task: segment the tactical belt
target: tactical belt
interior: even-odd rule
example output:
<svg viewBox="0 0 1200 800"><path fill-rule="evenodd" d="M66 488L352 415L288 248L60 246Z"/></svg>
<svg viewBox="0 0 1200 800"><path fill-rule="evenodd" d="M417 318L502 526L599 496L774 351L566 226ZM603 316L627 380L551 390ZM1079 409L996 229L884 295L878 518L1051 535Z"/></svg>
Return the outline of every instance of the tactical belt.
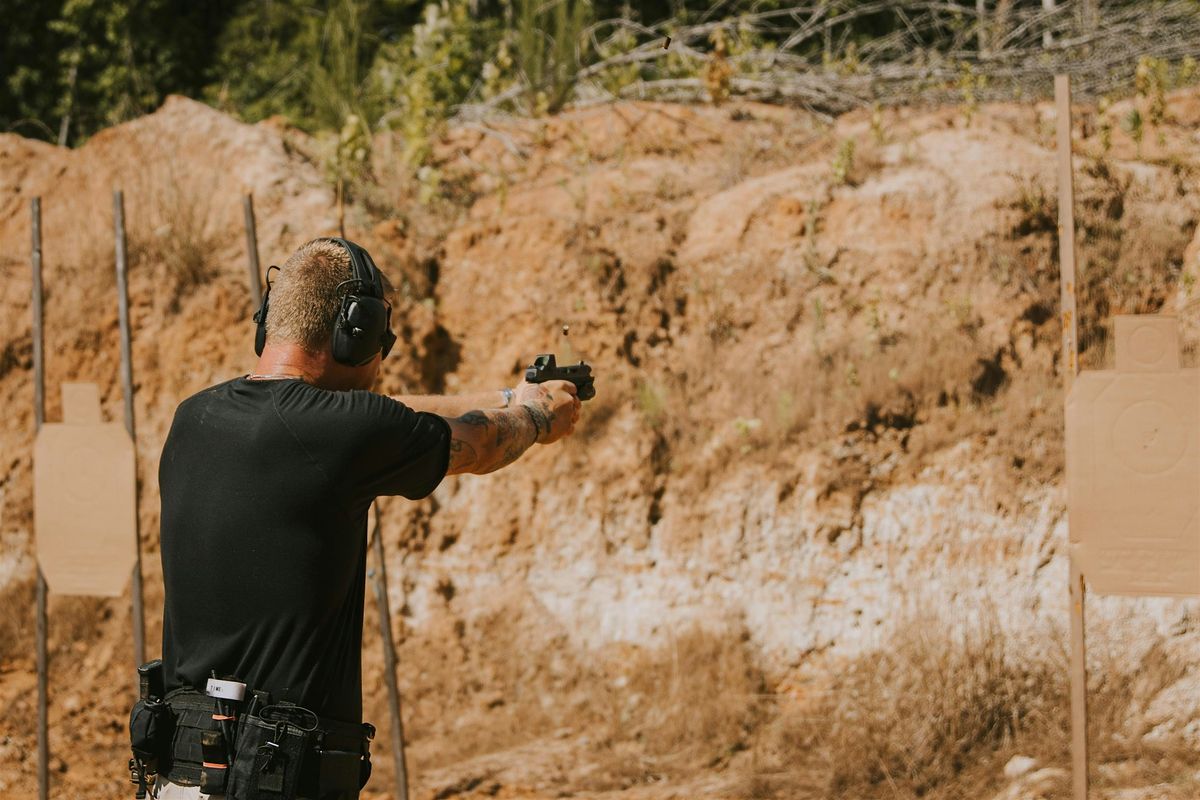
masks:
<svg viewBox="0 0 1200 800"><path fill-rule="evenodd" d="M369 743L375 732L370 724L352 723L319 716L299 706L283 703L262 707L233 719L222 714L217 699L191 689L176 689L164 698L174 717L174 730L167 769L160 772L174 784L199 787L206 793L244 800L292 800L297 797L318 800L355 800L370 774Z"/></svg>

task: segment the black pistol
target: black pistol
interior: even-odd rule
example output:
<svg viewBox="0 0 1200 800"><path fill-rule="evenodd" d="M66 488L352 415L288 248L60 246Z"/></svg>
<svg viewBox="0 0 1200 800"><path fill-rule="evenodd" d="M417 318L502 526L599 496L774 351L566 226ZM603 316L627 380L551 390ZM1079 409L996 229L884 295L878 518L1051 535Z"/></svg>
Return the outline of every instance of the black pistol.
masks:
<svg viewBox="0 0 1200 800"><path fill-rule="evenodd" d="M525 381L529 383L541 383L552 380L563 380L572 382L577 387L577 396L582 402L591 399L595 396L594 379L591 366L582 361L573 365L558 366L554 354L543 354L537 356L532 364L525 370Z"/></svg>

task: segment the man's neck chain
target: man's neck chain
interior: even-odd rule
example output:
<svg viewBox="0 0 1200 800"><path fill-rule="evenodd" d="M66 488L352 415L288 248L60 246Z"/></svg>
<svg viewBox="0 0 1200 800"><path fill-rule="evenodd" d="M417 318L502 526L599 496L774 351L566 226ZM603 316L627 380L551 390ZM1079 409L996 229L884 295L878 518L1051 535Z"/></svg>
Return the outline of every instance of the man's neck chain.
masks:
<svg viewBox="0 0 1200 800"><path fill-rule="evenodd" d="M247 375L247 380L268 380L291 379L298 379L305 380L304 375L292 374L273 374L264 375L254 374Z"/></svg>

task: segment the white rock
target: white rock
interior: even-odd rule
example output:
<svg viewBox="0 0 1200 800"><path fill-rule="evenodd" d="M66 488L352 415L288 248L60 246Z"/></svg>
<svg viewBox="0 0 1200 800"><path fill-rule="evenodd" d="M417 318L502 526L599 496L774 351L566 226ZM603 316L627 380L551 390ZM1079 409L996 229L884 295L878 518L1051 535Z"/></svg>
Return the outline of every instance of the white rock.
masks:
<svg viewBox="0 0 1200 800"><path fill-rule="evenodd" d="M1034 758L1021 755L1017 755L1010 759L1004 767L1003 772L1006 778L1013 780L1022 777L1036 768L1038 762Z"/></svg>

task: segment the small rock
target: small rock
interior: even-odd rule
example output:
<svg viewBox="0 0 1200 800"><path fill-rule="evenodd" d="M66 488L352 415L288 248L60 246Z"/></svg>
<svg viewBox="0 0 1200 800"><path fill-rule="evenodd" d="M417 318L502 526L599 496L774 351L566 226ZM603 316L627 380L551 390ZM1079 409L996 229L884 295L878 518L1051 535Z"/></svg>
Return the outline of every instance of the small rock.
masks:
<svg viewBox="0 0 1200 800"><path fill-rule="evenodd" d="M1008 786L999 794L995 796L992 800L1031 800L1049 795L1058 796L1066 786L1070 776L1066 770L1054 768L1045 768L1022 776Z"/></svg>
<svg viewBox="0 0 1200 800"><path fill-rule="evenodd" d="M1006 778L1014 780L1027 774L1037 767L1037 760L1028 756L1018 755L1010 759L1004 767L1003 772Z"/></svg>

